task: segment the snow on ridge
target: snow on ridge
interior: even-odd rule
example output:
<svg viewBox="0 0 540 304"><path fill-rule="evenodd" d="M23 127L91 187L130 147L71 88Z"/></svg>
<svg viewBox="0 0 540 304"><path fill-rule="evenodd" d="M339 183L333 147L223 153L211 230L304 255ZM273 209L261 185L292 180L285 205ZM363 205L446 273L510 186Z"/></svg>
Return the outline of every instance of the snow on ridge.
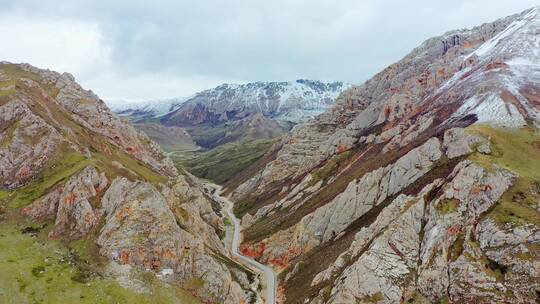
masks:
<svg viewBox="0 0 540 304"><path fill-rule="evenodd" d="M496 126L503 127L518 128L527 124L525 120L514 104L506 103L497 95L491 94L483 97L474 96L468 99L457 111L454 115L457 117L469 114L475 114L478 120L477 120L476 124L485 123Z"/></svg>
<svg viewBox="0 0 540 304"><path fill-rule="evenodd" d="M130 115L136 112L144 112L152 115L153 116L161 116L174 110L185 101L188 99L186 98L173 98L169 99L157 100L152 100L140 102L136 102L106 101L111 110L122 115Z"/></svg>
<svg viewBox="0 0 540 304"><path fill-rule="evenodd" d="M465 59L475 55L481 58L485 58L494 53L507 52L511 51L518 54L532 55L536 57L540 55L540 37L538 37L537 33L540 28L540 7L535 7L519 17L496 35L484 43L474 51L465 57ZM515 49L516 46L522 46L522 49ZM505 41L510 43L504 43Z"/></svg>
<svg viewBox="0 0 540 304"><path fill-rule="evenodd" d="M214 88L200 92L186 103L203 103L211 107L222 110L223 109L231 110L240 109L247 107L256 108L261 112L272 115L278 119L296 123L313 117L323 112L333 105L336 98L345 90L352 86L342 82L326 82L300 79L300 80L285 82L254 82L243 84L224 84Z"/></svg>
<svg viewBox="0 0 540 304"><path fill-rule="evenodd" d="M222 110L234 110L252 107L263 113L270 113L278 119L295 123L302 122L320 114L333 105L337 97L345 90L351 87L351 84L340 82L326 82L300 79L295 81L283 82L254 82L243 84L223 84L213 88L202 91L188 98L181 98L142 102L120 102L108 101L107 103L113 111L123 116L140 115L159 117L172 112L180 108L182 104L203 103L210 107Z"/></svg>

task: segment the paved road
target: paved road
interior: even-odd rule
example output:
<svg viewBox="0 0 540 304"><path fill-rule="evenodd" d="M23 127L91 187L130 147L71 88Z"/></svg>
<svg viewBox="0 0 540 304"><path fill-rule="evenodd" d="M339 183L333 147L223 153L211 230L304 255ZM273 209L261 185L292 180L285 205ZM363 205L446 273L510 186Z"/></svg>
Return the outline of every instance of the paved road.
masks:
<svg viewBox="0 0 540 304"><path fill-rule="evenodd" d="M239 261L243 262L245 266L251 269L255 268L259 271L264 274L264 280L266 284L266 304L275 304L276 292L276 275L272 269L248 257L242 255L239 251L239 247L241 239L241 230L240 221L235 216L233 212L233 203L225 197L221 196L220 194L222 190L220 185L211 185L216 189L215 196L225 203L227 214L232 221L234 226L234 230L232 242L232 250L231 250L233 257L237 257Z"/></svg>

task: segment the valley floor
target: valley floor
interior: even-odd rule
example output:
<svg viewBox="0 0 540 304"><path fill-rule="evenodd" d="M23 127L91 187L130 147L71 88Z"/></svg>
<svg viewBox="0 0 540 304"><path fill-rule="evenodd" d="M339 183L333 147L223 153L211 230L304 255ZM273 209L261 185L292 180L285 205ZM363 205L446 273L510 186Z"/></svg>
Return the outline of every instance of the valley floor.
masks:
<svg viewBox="0 0 540 304"><path fill-rule="evenodd" d="M245 267L252 270L257 273L264 274L264 278L263 282L265 291L264 296L266 304L272 304L276 303L276 275L272 268L262 264L253 259L242 255L239 250L240 243L242 238L240 220L234 215L233 210L234 204L228 198L221 195L222 191L222 187L214 184L208 184L210 187L215 189L214 194L214 199L222 203L226 209L226 213L232 224L227 226L227 236L225 240L227 244L231 243L231 250L232 258Z"/></svg>

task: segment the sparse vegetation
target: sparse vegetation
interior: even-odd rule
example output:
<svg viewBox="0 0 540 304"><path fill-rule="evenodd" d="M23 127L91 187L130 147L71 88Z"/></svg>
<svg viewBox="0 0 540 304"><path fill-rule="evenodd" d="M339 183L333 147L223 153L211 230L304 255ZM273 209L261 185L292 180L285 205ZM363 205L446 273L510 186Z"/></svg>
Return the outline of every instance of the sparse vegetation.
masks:
<svg viewBox="0 0 540 304"><path fill-rule="evenodd" d="M62 243L47 238L48 229L44 229L35 236L22 233L22 228L31 225L25 220L13 214L10 219L0 223L0 287L0 303L112 303L145 303L149 304L164 303L200 303L186 292L174 287L167 287L157 279L151 282L152 294L140 294L122 287L114 280L98 276L89 276L87 272L82 271L78 262L84 264L84 255L91 252L83 253L85 247L81 239L72 251ZM91 271L100 271L98 266ZM72 258L76 254L79 262Z"/></svg>
<svg viewBox="0 0 540 304"><path fill-rule="evenodd" d="M382 293L380 292L378 292L370 296L367 296L361 299L357 300L357 303L377 303L380 301L384 300L384 297Z"/></svg>
<svg viewBox="0 0 540 304"><path fill-rule="evenodd" d="M226 235L226 231L221 229L217 229L217 228L215 229L217 236L218 234L219 239L222 240L224 239Z"/></svg>
<svg viewBox="0 0 540 304"><path fill-rule="evenodd" d="M326 162L323 167L319 169L313 174L313 178L310 182L310 186L314 185L320 181L326 182L328 178L329 178L336 173L340 165L341 165L352 155L352 151L348 150L340 154L335 155Z"/></svg>
<svg viewBox="0 0 540 304"><path fill-rule="evenodd" d="M25 186L17 189L9 196L9 206L13 208L21 207L30 203L44 194L55 185L67 179L72 175L83 169L86 166L93 162L80 154L72 152L73 153L63 153L61 157L50 166L44 170L40 177L32 181Z"/></svg>
<svg viewBox="0 0 540 304"><path fill-rule="evenodd" d="M247 140L236 143L231 143L223 145L206 152L188 152L181 155L174 154L172 157L176 164L193 174L199 177L211 180L217 183L223 183L253 163L262 156L271 146L276 140Z"/></svg>
<svg viewBox="0 0 540 304"><path fill-rule="evenodd" d="M535 208L540 200L540 144L540 135L537 130L528 127L517 130L512 129L494 128L484 125L469 127L471 132L480 134L490 139L492 154L488 155L476 153L469 158L475 162L490 170L496 165L516 173L518 177L512 186L501 198L497 205L486 215L500 225L510 224L515 225L521 225L530 223L540 226L540 215Z"/></svg>
<svg viewBox="0 0 540 304"><path fill-rule="evenodd" d="M226 136L227 132L232 131L232 126L226 123L216 124L206 123L208 124L203 124L197 125L193 127L186 127L186 129L189 133L195 142L200 146L207 148L213 148L219 145L218 141Z"/></svg>
<svg viewBox="0 0 540 304"><path fill-rule="evenodd" d="M444 215L447 214L455 212L458 208L460 203L460 201L456 199L443 199L438 203L436 207L440 214Z"/></svg>
<svg viewBox="0 0 540 304"><path fill-rule="evenodd" d="M457 238L455 242L452 245L448 254L449 256L449 260L453 261L457 260L462 253L464 249L464 246L465 238L463 233L460 233Z"/></svg>

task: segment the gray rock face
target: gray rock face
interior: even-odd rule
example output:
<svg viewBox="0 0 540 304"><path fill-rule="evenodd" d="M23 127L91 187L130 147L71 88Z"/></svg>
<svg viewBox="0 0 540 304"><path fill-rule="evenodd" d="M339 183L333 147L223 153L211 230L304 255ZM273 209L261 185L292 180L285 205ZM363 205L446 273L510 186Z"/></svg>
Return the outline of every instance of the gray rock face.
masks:
<svg viewBox="0 0 540 304"><path fill-rule="evenodd" d="M213 252L208 250L206 245L202 240L179 226L179 220L171 210L165 197L152 185L142 182L131 182L124 178L119 178L114 180L112 184L103 197L102 204L106 222L97 241L102 254L121 264L127 264L157 271L164 269L172 269L175 275L171 280L177 282L182 286L191 290L205 301L223 303L239 303L242 293L238 283L234 282L228 269L213 258Z"/></svg>
<svg viewBox="0 0 540 304"><path fill-rule="evenodd" d="M380 168L365 175L358 181L352 181L345 190L329 203L306 216L296 225L287 230L273 235L270 239L263 241L266 245L265 257L278 257L284 255L290 256L292 252L299 254L310 250L319 244L330 240L338 235L352 223L374 207L414 182L430 170L433 164L442 157L441 144L437 138L432 138L420 147L411 151L393 164L386 167Z"/></svg>
<svg viewBox="0 0 540 304"><path fill-rule="evenodd" d="M326 303L346 303L375 300L380 303L394 303L417 297L418 292L429 301L436 301L447 297L452 301L472 301L507 302L510 293L518 295L519 303L533 303L534 296L520 284L507 280L501 281L487 263L489 251L490 246L506 244L508 249L536 239L535 230L525 227L520 228L520 233L504 238L491 234L501 230L488 219L482 219L482 215L496 202L513 181L513 174L500 169L490 172L465 160L457 166L448 183L438 180L426 187L415 197L399 196L379 214L374 223L358 232L349 249L340 255L335 263L315 277L313 285L336 277L329 298L318 298ZM533 270L522 276L512 274L508 277L535 279L538 266L533 263ZM443 189L439 196L431 201L426 201L427 194L438 188ZM447 204L451 198L457 200L455 209L443 208L442 204ZM499 242L488 245L494 238ZM500 247L493 252L501 254ZM511 249L518 253L523 249Z"/></svg>
<svg viewBox="0 0 540 304"><path fill-rule="evenodd" d="M40 173L42 169L46 166L60 144L63 140L59 133L38 116L33 114L26 104L16 100L14 100L0 106L0 125L8 127L0 131L0 179L2 186L13 189L23 185Z"/></svg>
<svg viewBox="0 0 540 304"><path fill-rule="evenodd" d="M162 188L161 193L165 198L171 211L175 214L176 221L184 229L204 240L207 245L217 252L227 256L227 252L224 247L216 232L217 229L224 230L224 225L221 217L217 215L212 206L210 201L205 195L201 189L202 185L198 184L197 179L189 175L184 176L179 176L170 187L166 186Z"/></svg>
<svg viewBox="0 0 540 304"><path fill-rule="evenodd" d="M321 241L326 241L330 239L332 235L338 234L356 219L363 215L374 206L381 203L390 196L398 192L416 180L430 170L433 163L442 156L439 139L433 138L417 149L413 150L393 164L386 167L378 169L365 175L358 182L352 181L345 191L336 197L334 201L317 210L312 216L302 219L301 225L305 223L306 226L323 227L312 229L315 231L321 233Z"/></svg>
<svg viewBox="0 0 540 304"><path fill-rule="evenodd" d="M37 220L46 219L54 219L57 213L58 207L63 191L63 185L59 185L48 193L35 201L31 204L21 209L21 214Z"/></svg>
<svg viewBox="0 0 540 304"><path fill-rule="evenodd" d="M35 221L54 220L54 226L48 237L68 241L85 237L87 242L98 242L100 253L110 259L110 264L103 270L100 265L93 265L107 276L112 276L124 287L139 292L151 293L154 287L134 277L146 269L153 271L157 278L188 290L206 303L244 303L252 291L245 292L235 279L247 286L243 276L239 273L232 277L229 269L235 263L229 259L230 254L218 236L219 230L224 230L220 207L207 196L202 184L191 175L179 175L169 159L154 142L111 112L95 94L80 87L71 75L38 69L26 64L18 65L0 62L0 189L8 193L7 198L2 197L1 205L9 204L10 200L39 195L36 200L21 208L19 212ZM95 231L100 223L104 224L100 231ZM109 187L108 178L115 179ZM93 232L99 232L97 239Z"/></svg>
<svg viewBox="0 0 540 304"><path fill-rule="evenodd" d="M471 232L481 215L487 211L500 197L513 182L514 176L509 172L499 169L491 173L478 166L466 161L459 164L454 172L453 180L444 187L444 193L435 201L431 204L427 219L422 243L421 262L419 268L418 287L421 292L430 299L444 298L447 289L458 283L453 281L452 276L455 272L450 271L450 267L470 267L466 263L468 256L463 246L471 245L471 250L477 246L472 237ZM469 280L466 288L484 288L476 284L483 280ZM470 296L482 299L483 295L471 292ZM452 264L459 256L464 256L456 264ZM456 295L455 299L463 298L463 295ZM470 260L476 263L477 257L473 257Z"/></svg>
<svg viewBox="0 0 540 304"><path fill-rule="evenodd" d="M80 172L71 177L67 183L63 186L62 193L59 198L54 229L50 232L49 237L54 238L76 239L85 235L93 229L97 224L100 218L100 211L94 210L89 200L97 195L105 189L108 183L107 179L104 174L100 174L94 167L88 166Z"/></svg>
<svg viewBox="0 0 540 304"><path fill-rule="evenodd" d="M526 303L531 301L535 297L534 292L540 288L540 250L538 250L540 242L540 228L538 225L530 224L515 226L507 224L502 227L490 219L485 219L478 224L473 232L474 238L478 240L479 248L487 258L491 261L492 265L499 267L497 275L501 274L504 279L505 285L514 286L518 288L512 288L513 296L518 302ZM504 286L503 290L509 290L509 287Z"/></svg>
<svg viewBox="0 0 540 304"><path fill-rule="evenodd" d="M378 296L383 303L396 303L400 302L404 293L413 286L414 272L419 253L420 232L422 228L422 219L424 212L424 201L420 198L412 201L405 209L398 218L391 222L379 237L375 239L366 251L350 266L346 268L338 279L338 284L333 288L331 297L328 303L351 303L359 300L373 298Z"/></svg>
<svg viewBox="0 0 540 304"><path fill-rule="evenodd" d="M489 142L485 139L479 136L472 135L467 133L464 129L460 128L455 128L446 131L444 135L444 140L443 145L446 149L446 154L448 158L453 158L465 155L472 153L474 148L475 149L483 154L487 154L491 153Z"/></svg>

